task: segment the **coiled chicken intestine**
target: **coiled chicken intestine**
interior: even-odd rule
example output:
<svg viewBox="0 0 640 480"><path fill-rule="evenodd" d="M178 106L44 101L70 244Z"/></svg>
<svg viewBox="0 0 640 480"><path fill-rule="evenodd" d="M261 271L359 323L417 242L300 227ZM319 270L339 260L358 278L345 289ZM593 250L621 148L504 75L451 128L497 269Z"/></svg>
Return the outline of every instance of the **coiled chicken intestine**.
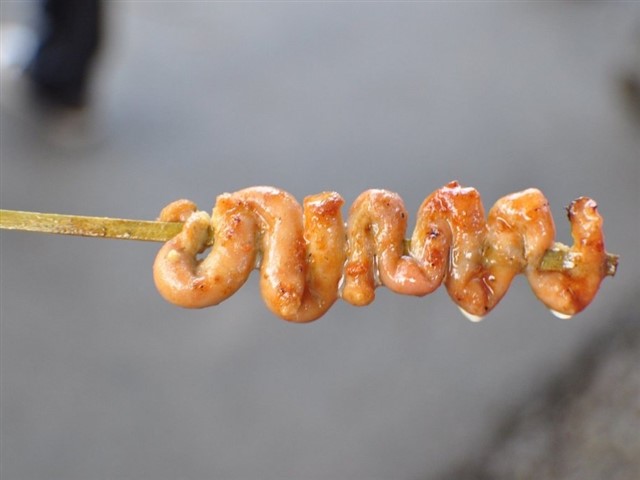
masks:
<svg viewBox="0 0 640 480"><path fill-rule="evenodd" d="M292 322L308 322L322 316L339 297L358 307L374 301L376 287L381 284L400 294L422 296L432 292L444 283L451 298L469 318L477 320L494 308L504 295L515 275L524 273L537 297L551 310L561 316L571 316L583 310L593 299L605 274L605 251L601 217L593 200L583 196L572 202L568 210L574 244L570 248L571 257L580 260L573 268L562 271L542 271L539 267L543 255L554 244L555 228L548 201L538 189L529 189L503 197L494 204L486 218L478 191L452 182L429 195L419 208L410 242L404 241L408 216L402 200L398 194L384 190L367 190L351 206L346 226L341 216L342 196L332 191L305 197L304 208L287 192L271 187L254 187L218 196L212 215L199 211L193 202L184 199L173 202L162 210L159 220L184 222L182 231L161 248L154 263L154 280L161 295L171 303L188 308L199 308L216 305L240 289L259 262L261 292L267 306L276 315ZM199 257L207 248L212 229L215 242L204 259Z"/></svg>

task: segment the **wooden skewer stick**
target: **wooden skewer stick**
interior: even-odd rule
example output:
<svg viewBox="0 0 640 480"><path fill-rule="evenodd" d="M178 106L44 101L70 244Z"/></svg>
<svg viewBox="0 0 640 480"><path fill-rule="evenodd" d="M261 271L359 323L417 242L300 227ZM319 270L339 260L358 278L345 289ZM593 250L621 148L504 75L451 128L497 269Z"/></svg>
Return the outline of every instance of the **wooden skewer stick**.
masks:
<svg viewBox="0 0 640 480"><path fill-rule="evenodd" d="M182 222L170 222L148 221L100 217L81 216L45 213L5 210L0 210L0 229L17 230L45 233L92 237L147 241L165 242L179 233L182 227Z"/></svg>
<svg viewBox="0 0 640 480"><path fill-rule="evenodd" d="M0 229L103 238L163 242L168 241L180 232L183 224L179 222L166 222L83 216L17 211L0 209ZM580 259L574 257L567 246L557 243L550 249L546 251L539 268L544 271L561 271L573 269ZM607 252L605 267L606 275L611 276L615 275L618 264L618 256ZM213 231L208 244L213 245Z"/></svg>

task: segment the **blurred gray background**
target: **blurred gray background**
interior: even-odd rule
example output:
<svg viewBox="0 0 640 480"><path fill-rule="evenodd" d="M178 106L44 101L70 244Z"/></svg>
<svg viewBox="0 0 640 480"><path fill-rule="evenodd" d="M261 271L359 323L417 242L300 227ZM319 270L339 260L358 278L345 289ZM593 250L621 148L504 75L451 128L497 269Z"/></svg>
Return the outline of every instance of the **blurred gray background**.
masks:
<svg viewBox="0 0 640 480"><path fill-rule="evenodd" d="M536 300L523 277L516 280L502 303L479 325L465 320L443 290L421 299L397 296L379 288L375 304L358 309L339 302L315 324L292 325L273 317L262 303L255 278L219 307L190 312L165 303L155 291L150 271L158 244L1 232L1 329L2 479L438 479L457 465L479 459L490 447L497 425L572 361L583 345L622 315L636 320L639 287L640 127L622 92L621 81L640 59L640 4L600 2L479 3L243 3L126 1L108 3L107 41L96 75L94 113L100 139L77 149L54 145L31 120L3 108L0 128L1 208L130 218L153 219L167 202L185 196L209 211L217 194L253 185L276 185L299 197L324 190L337 190L350 203L365 188L386 188L400 193L412 215L427 194L453 179L480 190L487 208L503 195L535 185L551 200L560 242L570 242L564 207L574 198L585 194L597 200L604 219L608 250L623 255L619 275L605 281L593 305L571 321L557 320ZM0 2L1 22L33 22L35 2Z"/></svg>

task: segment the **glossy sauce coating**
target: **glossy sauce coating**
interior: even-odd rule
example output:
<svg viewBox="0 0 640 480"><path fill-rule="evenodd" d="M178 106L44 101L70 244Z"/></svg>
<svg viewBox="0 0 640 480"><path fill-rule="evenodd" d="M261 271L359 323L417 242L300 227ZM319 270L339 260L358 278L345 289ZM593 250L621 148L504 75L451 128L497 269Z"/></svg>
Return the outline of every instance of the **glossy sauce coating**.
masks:
<svg viewBox="0 0 640 480"><path fill-rule="evenodd" d="M259 259L261 293L267 306L275 314L289 321L307 322L322 316L340 296L353 305L367 305L374 300L376 287L381 284L400 294L422 296L432 292L443 283L452 299L471 318L480 318L494 308L506 292L514 276L522 272L526 275L536 296L548 307L557 313L568 316L578 313L592 301L605 274L605 252L601 218L592 199L576 199L568 208L574 244L569 250L576 264L562 272L541 271L539 267L543 254L554 245L555 228L547 200L539 190L531 189L509 195L497 201L486 216L478 191L452 182L428 196L420 206L409 246L405 243L408 215L401 198L395 193L384 190L369 190L361 194L350 207L346 228L341 215L343 199L335 192L326 192L307 197L302 207L289 193L270 187L254 187L218 197L211 217L187 200L174 201L161 212L160 221L185 221L182 232L162 247L154 262L154 280L159 291L169 302L188 308L199 308L218 304L243 286ZM198 257L205 250L212 229L215 233L214 245L204 259Z"/></svg>

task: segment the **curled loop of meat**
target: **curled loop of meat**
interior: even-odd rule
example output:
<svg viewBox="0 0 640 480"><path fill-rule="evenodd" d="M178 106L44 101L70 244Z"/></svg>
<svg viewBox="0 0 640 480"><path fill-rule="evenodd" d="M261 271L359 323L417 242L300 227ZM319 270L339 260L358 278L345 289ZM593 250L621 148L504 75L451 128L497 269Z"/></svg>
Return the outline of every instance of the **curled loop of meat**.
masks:
<svg viewBox="0 0 640 480"><path fill-rule="evenodd" d="M337 193L325 192L305 198L303 208L289 193L270 187L254 187L218 197L211 216L197 209L191 201L180 200L167 206L160 215L160 221L184 221L183 231L162 247L154 262L154 277L158 290L170 302L187 308L198 308L218 304L240 288L259 262L261 294L271 311L284 319L296 322L307 322L322 316L339 297L354 305L367 305L374 300L376 287L381 284L400 294L422 296L434 291L443 283L454 302L472 319L479 319L495 307L506 292L514 276L522 272L526 275L536 296L556 314L570 316L583 310L593 299L605 274L605 253L601 219L593 200L583 197L573 201L568 210L574 243L569 252L576 265L562 271L544 271L539 268L544 253L554 245L555 228L547 200L539 190L530 189L503 197L494 204L486 218L479 192L452 182L426 197L418 211L415 228L408 244L405 240L408 216L402 200L397 194L383 190L369 190L361 194L351 206L346 227L340 214L343 200ZM198 258L206 249L211 230L215 233L215 241L205 258Z"/></svg>

